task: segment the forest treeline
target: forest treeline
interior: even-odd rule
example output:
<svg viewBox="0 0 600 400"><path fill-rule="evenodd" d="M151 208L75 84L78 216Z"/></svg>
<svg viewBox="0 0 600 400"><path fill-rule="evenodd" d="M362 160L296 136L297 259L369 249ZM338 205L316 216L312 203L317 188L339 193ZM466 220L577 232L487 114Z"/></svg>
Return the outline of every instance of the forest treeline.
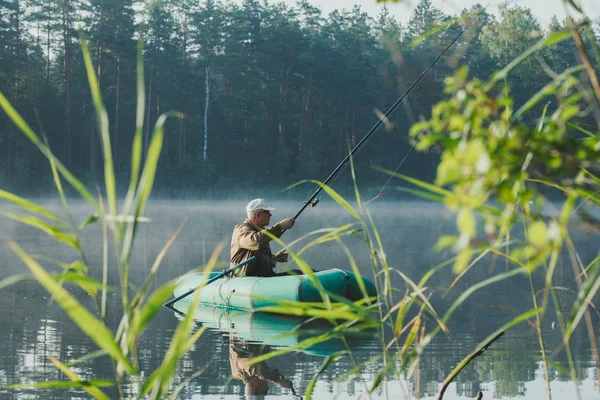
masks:
<svg viewBox="0 0 600 400"><path fill-rule="evenodd" d="M358 7L325 15L305 0L292 7L285 4L247 0L237 3L214 0L166 0L144 1L122 0L0 0L0 90L38 133L44 135L57 157L91 187L102 178L102 161L95 114L79 43L80 35L87 39L108 114L117 178L122 185L128 181L130 153L136 118L136 63L138 40L143 38L146 98L144 146L148 145L154 122L164 111L181 111L183 119L170 118L166 126L164 148L155 185L162 194L193 195L225 194L260 186L280 189L301 179L323 179L377 121L376 109L384 112L462 29L455 24L431 34L433 28L470 13L469 27L453 48L390 117L391 125L377 133L356 158L356 168L364 185L382 185L386 177L370 167L375 165L394 169L411 148L407 133L412 123L431 113L431 106L443 98L443 80L459 66L468 65L471 75L485 79L542 37L564 29L566 24L554 18L548 27L542 27L528 8L504 5L495 16L479 5L454 16L444 14L427 0L421 0L406 25L401 24L386 10L373 19ZM48 163L3 113L0 117L0 188L36 195L49 194L53 183ZM546 49L526 62L507 78L516 102L529 98L558 72L577 64L577 48L571 39ZM402 165L400 172L421 179L432 179L439 156L412 153Z"/></svg>

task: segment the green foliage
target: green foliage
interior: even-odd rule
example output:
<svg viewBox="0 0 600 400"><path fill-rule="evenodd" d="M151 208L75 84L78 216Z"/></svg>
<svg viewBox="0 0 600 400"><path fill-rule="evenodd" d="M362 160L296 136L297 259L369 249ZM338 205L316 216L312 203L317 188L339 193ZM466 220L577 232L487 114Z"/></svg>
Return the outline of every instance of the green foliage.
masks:
<svg viewBox="0 0 600 400"><path fill-rule="evenodd" d="M580 139L570 125L585 106L576 86L577 80L572 74L579 69L572 69L557 77L516 114L523 117L535 104L554 96L558 104L550 115L543 114L542 118L531 127L531 122L521 122L521 118L515 118L514 103L507 86L483 82L477 79L469 80L466 68L462 68L452 77L446 79L446 92L451 98L434 106L431 119L414 125L410 133L413 137L424 135L416 147L421 151L436 145L442 145L444 149L437 171L436 185L450 187L451 191L445 195L443 201L452 210L458 212L457 222L460 238L455 245L460 255L455 266L455 272L461 272L470 259L471 248L469 243L476 235L476 226L472 211L478 209L492 199L505 207L501 217L485 212L480 214L486 222L486 234L497 239L496 243L510 233L515 204L522 204L535 214L528 204L539 205L544 203L544 197L535 185L529 184L533 178L547 181L574 182L573 189L583 189L581 182L583 171L593 165L600 155L596 138ZM516 249L514 255L524 262L531 260L530 269L539 266L562 241L568 220L552 222L548 236L543 222L534 223L529 229L529 240L531 245ZM566 37L562 35L541 42L545 45L555 44ZM527 225L533 221L531 216L523 222Z"/></svg>

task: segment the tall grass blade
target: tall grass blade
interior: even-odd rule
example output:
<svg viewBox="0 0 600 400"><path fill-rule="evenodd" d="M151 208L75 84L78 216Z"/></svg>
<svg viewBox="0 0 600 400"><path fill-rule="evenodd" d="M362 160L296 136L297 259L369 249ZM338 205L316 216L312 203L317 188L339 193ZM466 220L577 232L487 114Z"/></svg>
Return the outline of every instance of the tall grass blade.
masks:
<svg viewBox="0 0 600 400"><path fill-rule="evenodd" d="M367 299L369 298L366 286L363 279L361 272L359 269L355 259L349 249L342 241L339 235L336 239L338 243L345 253L355 277L360 290L364 298L367 302L371 302Z"/></svg>
<svg viewBox="0 0 600 400"><path fill-rule="evenodd" d="M305 395L306 400L311 400L314 389L317 381L319 377L327 368L338 360L341 356L327 356L322 363L317 372L313 377L306 388Z"/></svg>
<svg viewBox="0 0 600 400"><path fill-rule="evenodd" d="M455 300L447 311L442 318L442 322L447 322L452 315L461 304L476 291L492 284L506 279L516 275L522 274L528 272L522 268L515 268L511 270L494 276L493 276L474 285L473 285L461 293L457 300ZM438 330L437 326L435 330Z"/></svg>
<svg viewBox="0 0 600 400"><path fill-rule="evenodd" d="M294 251L288 250L289 255L302 271L310 280L321 296L325 304L329 307L331 307L331 301L327 292L321 283L317 278L312 269L308 264L308 263L298 256ZM284 242L277 237L273 235L267 231L264 233L271 238L275 242L285 248L286 246Z"/></svg>
<svg viewBox="0 0 600 400"><path fill-rule="evenodd" d="M102 319L106 321L107 311L107 302L108 280L108 226L106 218L102 218L102 236L103 240L102 244L102 286L100 304L100 314ZM100 211L102 216L105 217L106 214L103 199L99 192L99 197Z"/></svg>
<svg viewBox="0 0 600 400"><path fill-rule="evenodd" d="M445 30L449 27L459 22L460 22L460 18L450 18L448 20L438 24L436 22L435 26L422 34L421 34L416 38L409 44L409 48L414 48L418 46L422 42L434 35Z"/></svg>
<svg viewBox="0 0 600 400"><path fill-rule="evenodd" d="M326 185L321 182L317 180L311 180L309 181L319 186L335 201L350 213L351 215L360 220L358 213L354 209L347 201L334 190L330 186Z"/></svg>
<svg viewBox="0 0 600 400"><path fill-rule="evenodd" d="M108 115L104 106L100 89L86 41L80 36L80 43L89 85L92 96L94 107L96 111L98 127L102 143L104 162L104 174L106 194L109 208L109 213L114 216L118 214L117 209L116 190L116 186L112 151L110 139Z"/></svg>
<svg viewBox="0 0 600 400"><path fill-rule="evenodd" d="M63 206L65 210L68 213L71 224L72 229L75 230L75 226L73 222L72 218L69 212L67 199L65 195L63 187L58 170L57 169L56 162L54 158L50 158L49 161L55 185L59 194L60 199ZM50 148L46 137L45 140L45 145Z"/></svg>
<svg viewBox="0 0 600 400"><path fill-rule="evenodd" d="M209 361L204 367L197 371L187 378L180 384L176 387L168 398L168 400L177 400L179 395L184 388L193 380L199 376L203 374L212 366L212 361Z"/></svg>
<svg viewBox="0 0 600 400"><path fill-rule="evenodd" d="M139 177L142 157L142 137L145 108L145 96L144 75L143 52L143 42L138 40L137 63L136 76L137 86L136 128L132 145L131 164L131 173L129 185L124 204L123 211L123 215L129 215L132 209Z"/></svg>
<svg viewBox="0 0 600 400"><path fill-rule="evenodd" d="M35 203L22 198L14 194L7 192L3 190L0 190L0 198L8 201L20 207L25 210L48 218L56 221L62 224L67 225L66 221L56 215L47 209Z"/></svg>
<svg viewBox="0 0 600 400"><path fill-rule="evenodd" d="M100 219L98 215L91 215L85 220L77 227L77 231L79 232L86 228L88 226L95 223L96 222Z"/></svg>
<svg viewBox="0 0 600 400"><path fill-rule="evenodd" d="M28 215L19 215L11 213L3 212L0 213L14 220L36 228L46 233L58 241L81 251L81 248L78 239L73 235L61 230L57 227L51 225L36 217Z"/></svg>
<svg viewBox="0 0 600 400"><path fill-rule="evenodd" d="M373 169L377 170L404 180L430 192L443 196L447 196L451 194L451 192L436 185L430 184L426 182L404 175L394 171L379 167L373 167Z"/></svg>
<svg viewBox="0 0 600 400"><path fill-rule="evenodd" d="M397 187L399 188L395 188L395 190L412 194L423 199L432 201L440 203L443 203L445 197L428 192L420 190L406 188L402 187Z"/></svg>
<svg viewBox="0 0 600 400"><path fill-rule="evenodd" d="M152 139L148 149L148 152L136 194L135 216L136 220L128 225L125 236L120 260L122 265L127 265L131 253L131 249L137 226L137 219L142 215L148 198L149 198L153 185L157 166L164 140L164 124L169 116L181 116L181 113L167 113L160 116L156 123Z"/></svg>
<svg viewBox="0 0 600 400"><path fill-rule="evenodd" d="M483 88L486 92L492 89L496 82L505 79L512 70L533 54L545 47L549 47L565 40L571 37L571 33L567 31L554 33L545 38L540 40L517 57L511 61L508 65L501 70L494 73L491 78Z"/></svg>
<svg viewBox="0 0 600 400"><path fill-rule="evenodd" d="M453 370L444 381L444 384L437 399L442 399L444 393L449 383L453 381L456 376L475 358L482 354L492 343L504 334L504 332L512 327L537 315L541 312L541 308L535 308L524 313L516 317L512 320L501 327L481 342L476 351L472 353L460 362Z"/></svg>
<svg viewBox="0 0 600 400"><path fill-rule="evenodd" d="M89 337L102 349L106 351L113 359L123 364L127 372L132 375L136 375L137 373L130 361L125 357L110 331L103 323L98 320L84 307L67 291L62 287L35 261L14 242L8 242L11 249L20 257L43 287L52 295L60 306L67 314L79 327Z"/></svg>
<svg viewBox="0 0 600 400"><path fill-rule="evenodd" d="M129 336L128 338L129 346L132 347L135 340L137 340L144 331L157 312L162 309L162 305L171 297L176 284L168 284L155 291L149 298L147 303L138 309L134 310L133 317L131 323L131 327L128 332Z"/></svg>
<svg viewBox="0 0 600 400"><path fill-rule="evenodd" d="M69 381L49 381L30 383L6 385L1 387L3 389L17 390L38 389L73 389L91 387L110 387L115 385L114 382L103 380L86 380L77 382Z"/></svg>
<svg viewBox="0 0 600 400"><path fill-rule="evenodd" d="M108 354L103 350L100 350L90 353L76 359L74 359L63 364L69 367L83 363L97 358L106 356ZM54 372L54 370L49 370L49 371L29 373L23 375L23 378L31 379L37 377L46 375Z"/></svg>
<svg viewBox="0 0 600 400"><path fill-rule="evenodd" d="M152 392L152 398L159 398L166 393L170 380L174 376L177 364L181 358L193 344L202 334L206 327L202 327L194 334L190 335L194 322L193 316L198 305L200 298L201 289L195 291L189 308L183 319L178 325L174 333L165 357L159 368L156 369L145 382L139 394L140 399ZM205 268L203 279L200 287L202 287L210 275L210 273L216 264L218 257L225 244L220 243L211 256Z"/></svg>
<svg viewBox="0 0 600 400"><path fill-rule="evenodd" d="M39 138L24 120L21 116L12 106L5 96L0 91L0 105L8 116L13 122L25 135L33 144L37 146L44 156L55 163L56 167L67 181L77 190L84 199L96 209L99 208L95 200L80 181L57 159L50 150Z"/></svg>
<svg viewBox="0 0 600 400"><path fill-rule="evenodd" d="M592 264L587 272L589 276L585 281L578 295L578 297L569 315L568 320L564 334L564 340L568 341L579 323L585 312L592 303L595 296L600 288L600 262L597 261Z"/></svg>
<svg viewBox="0 0 600 400"><path fill-rule="evenodd" d="M584 133L589 137L593 139L597 137L598 135L593 133L590 131L585 129L579 125L575 124L571 122L569 122L566 124L570 127L580 131L580 132Z"/></svg>
<svg viewBox="0 0 600 400"><path fill-rule="evenodd" d="M356 232L350 230L355 224L347 224L336 228L329 228L321 229L314 231L310 232L291 242L287 246L287 248L291 248L296 244L309 237L319 234L323 234L323 235L315 239L302 247L296 254L300 255L309 249L317 245L329 242L336 240L336 237L351 236Z"/></svg>
<svg viewBox="0 0 600 400"><path fill-rule="evenodd" d="M421 316L423 311L424 303L418 315L413 319L411 328L407 336L404 344L400 352L403 357L412 345L416 337L421 326Z"/></svg>
<svg viewBox="0 0 600 400"><path fill-rule="evenodd" d="M517 119L537 105L541 101L545 98L554 94L561 84L569 77L575 74L581 73L584 69L583 65L578 65L580 66L573 67L566 70L558 77L546 85L530 98L524 105L519 108L513 116L513 119Z"/></svg>
<svg viewBox="0 0 600 400"><path fill-rule="evenodd" d="M595 175L588 170L589 169L582 168L582 169L586 175L598 185L600 186L600 178Z"/></svg>
<svg viewBox="0 0 600 400"><path fill-rule="evenodd" d="M0 289L2 289L17 283L29 280L33 280L30 274L19 274L17 275L13 275L6 278L0 281Z"/></svg>
<svg viewBox="0 0 600 400"><path fill-rule="evenodd" d="M69 378L75 383L83 383L82 388L96 399L105 400L110 400L110 398L103 393L96 385L91 385L86 381L81 379L78 374L73 371L68 367L55 358L49 355L49 358L53 364Z"/></svg>
<svg viewBox="0 0 600 400"><path fill-rule="evenodd" d="M403 279L411 288L417 296L421 301L423 305L425 305L427 310L435 319L438 325L445 333L449 333L449 330L445 323L445 320L442 320L437 313L427 298L422 291L422 287L417 286L410 278L401 272L397 271L398 273Z"/></svg>
<svg viewBox="0 0 600 400"><path fill-rule="evenodd" d="M166 244L165 244L156 258L152 266L149 274L145 281L142 285L140 289L132 301L131 307L133 308L144 301L146 296L162 262L163 259L171 245L172 245L181 232L184 226L184 223L182 223L173 235L169 239Z"/></svg>
<svg viewBox="0 0 600 400"><path fill-rule="evenodd" d="M103 284L97 281L92 278L86 276L81 272L69 272L56 275L52 275L57 281L62 282L67 282L71 283L76 284L92 296L96 296L97 290L103 288Z"/></svg>

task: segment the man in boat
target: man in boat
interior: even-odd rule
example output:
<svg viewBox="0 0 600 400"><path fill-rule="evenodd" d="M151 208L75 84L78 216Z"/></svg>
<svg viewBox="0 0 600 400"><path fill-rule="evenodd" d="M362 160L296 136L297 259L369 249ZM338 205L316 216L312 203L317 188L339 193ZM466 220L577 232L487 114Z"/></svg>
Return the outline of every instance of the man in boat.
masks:
<svg viewBox="0 0 600 400"><path fill-rule="evenodd" d="M256 255L255 260L236 271L238 276L250 276L267 277L287 275L288 272L274 273L275 263L288 261L288 254L284 249L273 255L269 244L272 239L268 234L280 238L284 231L292 228L295 222L294 218L287 218L267 228L270 222L272 213L275 209L268 204L265 199L259 198L249 202L246 207L247 218L235 227L232 235L230 265L234 266ZM288 271L294 274L303 274L300 270Z"/></svg>

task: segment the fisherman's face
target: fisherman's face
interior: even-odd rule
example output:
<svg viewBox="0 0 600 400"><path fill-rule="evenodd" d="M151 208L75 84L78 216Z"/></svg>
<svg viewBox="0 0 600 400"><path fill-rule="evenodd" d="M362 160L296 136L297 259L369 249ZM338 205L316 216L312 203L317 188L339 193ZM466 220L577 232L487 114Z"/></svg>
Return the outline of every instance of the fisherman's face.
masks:
<svg viewBox="0 0 600 400"><path fill-rule="evenodd" d="M269 225L270 221L272 215L270 211L260 210L262 211L257 212L256 214L257 222L256 224L262 227Z"/></svg>

